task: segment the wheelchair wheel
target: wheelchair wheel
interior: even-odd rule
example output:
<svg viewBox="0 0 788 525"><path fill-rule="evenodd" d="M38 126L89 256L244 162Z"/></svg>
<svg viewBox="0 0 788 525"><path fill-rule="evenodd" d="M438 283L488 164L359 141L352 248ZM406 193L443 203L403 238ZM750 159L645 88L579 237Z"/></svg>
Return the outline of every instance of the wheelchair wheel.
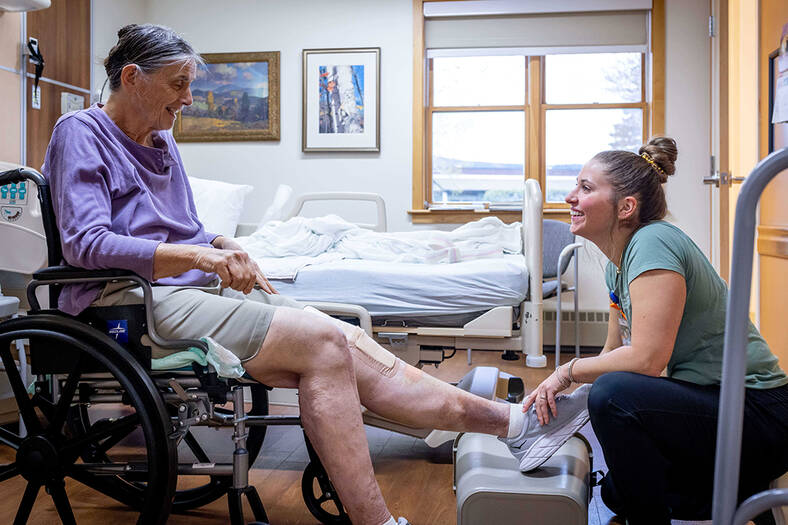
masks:
<svg viewBox="0 0 788 525"><path fill-rule="evenodd" d="M218 429L200 426L190 428L177 448L179 463L187 462L190 466L193 462L206 463L231 463L233 449L232 428ZM232 481L231 476L206 476L206 482L176 490L173 499L172 512L179 513L206 505L226 495ZM106 418L93 419L85 406L79 406L69 416L69 424L75 433L83 433L92 428L100 427L106 423ZM259 453L266 433L266 426L253 426L247 428L248 434L246 445L250 469ZM252 406L247 415L268 415L268 399L266 387L254 384L250 385ZM124 484L120 488L130 497L137 497L145 491L147 483L142 480ZM101 450L90 448L83 452L83 461L103 463L112 461ZM221 445L221 451L215 450L215 446L206 449L199 441L209 442ZM232 410L224 407L215 407L216 412L232 415ZM193 480L195 476L184 476L184 481ZM226 436L216 436L217 431Z"/></svg>
<svg viewBox="0 0 788 525"><path fill-rule="evenodd" d="M327 474L321 465L317 466L311 462L305 468L302 478L302 495L308 509L314 517L324 524L349 525L351 522Z"/></svg>
<svg viewBox="0 0 788 525"><path fill-rule="evenodd" d="M169 436L171 425L163 402L153 382L143 367L112 339L77 321L59 316L39 314L10 320L0 324L0 354L27 432L26 436L0 426L0 443L15 452L15 462L0 464L0 483L27 483L13 523L26 523L29 519L41 487L52 497L57 513L63 523L77 523L68 496L80 487L65 482L68 478L130 506L138 513L137 524L163 524L167 521L176 484L175 445ZM70 371L52 370L52 390L40 383L33 398L28 396L27 388L15 365L10 349L11 341L25 339L68 358ZM69 413L82 406L104 413L102 423L90 427L75 435L66 423ZM99 450L108 460L97 463L81 460L87 450ZM144 490L134 495L122 488L141 479L149 480ZM43 373L46 363L36 363L38 357L34 352L31 365Z"/></svg>

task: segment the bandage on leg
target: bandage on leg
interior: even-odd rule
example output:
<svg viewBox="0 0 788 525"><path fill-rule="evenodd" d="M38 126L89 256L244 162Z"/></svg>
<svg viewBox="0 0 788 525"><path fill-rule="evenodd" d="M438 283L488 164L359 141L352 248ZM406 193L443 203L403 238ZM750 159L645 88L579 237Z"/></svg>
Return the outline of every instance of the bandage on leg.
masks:
<svg viewBox="0 0 788 525"><path fill-rule="evenodd" d="M397 358L390 352L383 348L375 341L361 328L333 318L322 312L308 305L304 310L317 314L331 321L342 330L348 342L350 350L363 362L384 375L389 377L394 374Z"/></svg>

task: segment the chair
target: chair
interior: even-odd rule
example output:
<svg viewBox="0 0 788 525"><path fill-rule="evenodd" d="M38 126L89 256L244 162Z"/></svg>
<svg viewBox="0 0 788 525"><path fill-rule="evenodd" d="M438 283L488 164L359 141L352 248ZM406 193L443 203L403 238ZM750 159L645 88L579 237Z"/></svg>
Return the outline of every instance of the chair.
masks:
<svg viewBox="0 0 788 525"><path fill-rule="evenodd" d="M556 314L555 363L556 369L560 364L561 332L562 314L562 294L566 292L573 292L574 304L575 342L575 354L578 358L580 354L580 336L578 306L578 258L575 253L584 244L575 242L576 238L571 232L568 224L558 220L544 219L543 224L543 300L555 296L557 300ZM563 279L566 271L574 255L574 286L569 286Z"/></svg>
<svg viewBox="0 0 788 525"><path fill-rule="evenodd" d="M256 521L269 521L256 490L248 484L248 470L260 451L267 426L301 424L296 416L268 416L267 387L251 380L221 380L210 367L193 366L191 370L151 372L151 352L144 335L159 347L183 349L193 347L207 351L204 341L166 340L157 335L152 318L151 284L135 274L124 270L86 270L60 265L62 253L46 180L37 171L17 169L0 173L0 185L28 180L37 186L50 266L35 272L26 292L31 308L27 315L0 322L0 355L28 434L0 426L0 444L15 450L14 463L0 464L0 482L21 476L27 484L13 523L26 523L42 486L52 498L63 523L76 523L64 481L67 476L132 508L138 513L137 524L164 524L171 511L179 512L195 508L227 495L231 525L244 524L242 498L247 497ZM116 307L89 308L77 317L41 309L35 292L38 287L49 286L50 304L56 304L60 286L67 283L112 282L131 281L142 286L145 304ZM320 521L335 523L350 523L311 444L306 440L310 461L301 483L306 505ZM216 451L204 448L197 439L202 428L231 429L231 461L216 461ZM9 344L26 339L30 340L30 368L35 380L32 397L28 394L29 382L16 366ZM179 490L176 484L178 476L207 476L205 484ZM252 410L245 410L244 387L250 389Z"/></svg>

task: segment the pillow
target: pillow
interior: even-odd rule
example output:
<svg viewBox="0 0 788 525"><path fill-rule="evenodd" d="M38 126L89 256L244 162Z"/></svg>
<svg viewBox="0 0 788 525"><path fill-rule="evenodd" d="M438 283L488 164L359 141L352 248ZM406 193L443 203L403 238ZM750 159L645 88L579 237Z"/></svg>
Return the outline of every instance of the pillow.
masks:
<svg viewBox="0 0 788 525"><path fill-rule="evenodd" d="M259 223L257 229L261 228L268 222L274 220L281 220L284 218L285 210L285 206L288 204L293 191L291 186L283 184L279 184L276 188L272 202L265 211L262 218Z"/></svg>
<svg viewBox="0 0 788 525"><path fill-rule="evenodd" d="M241 215L245 198L254 188L249 185L239 185L218 181L188 177L189 183L191 187L198 217L203 224L206 231L231 238L235 236L235 231Z"/></svg>

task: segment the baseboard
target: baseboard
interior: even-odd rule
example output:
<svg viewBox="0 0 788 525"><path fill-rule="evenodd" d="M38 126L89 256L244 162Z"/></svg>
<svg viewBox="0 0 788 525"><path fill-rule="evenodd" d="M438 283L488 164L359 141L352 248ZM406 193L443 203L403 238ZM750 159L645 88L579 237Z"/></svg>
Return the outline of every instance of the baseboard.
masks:
<svg viewBox="0 0 788 525"><path fill-rule="evenodd" d="M609 312L589 311L578 311L580 334L580 346L601 347L606 342ZM562 345L574 345L575 339L575 311L562 311L561 340ZM543 326L543 345L555 345L556 311L545 311Z"/></svg>

